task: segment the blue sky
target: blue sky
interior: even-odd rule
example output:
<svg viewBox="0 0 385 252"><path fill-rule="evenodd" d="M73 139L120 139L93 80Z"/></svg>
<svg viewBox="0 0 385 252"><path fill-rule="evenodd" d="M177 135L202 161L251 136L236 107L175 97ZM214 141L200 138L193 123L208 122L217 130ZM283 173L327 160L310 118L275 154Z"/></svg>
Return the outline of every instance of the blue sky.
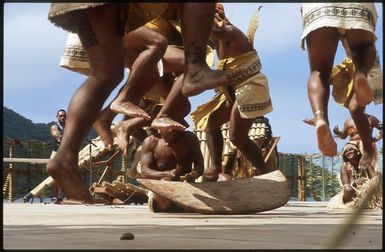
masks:
<svg viewBox="0 0 385 252"><path fill-rule="evenodd" d="M51 24L47 19L49 7L49 3L4 3L4 58L3 71L4 75L3 92L4 96L3 105L11 109L36 123L47 123L55 120L56 111L60 108L67 109L70 98L81 83L85 80L84 76L59 67L59 62L67 36L67 32ZM300 3L225 3L225 12L230 21L242 30L246 31L250 19L257 8L262 5L260 16L260 24L255 37L254 45L262 61L262 72L268 77L270 90L274 111L266 115L271 122L273 134L281 137L278 147L280 152L291 153L317 153L314 128L304 124L301 120L312 115L307 96L306 86L309 70L306 52L300 49L300 39L302 31L302 23L300 13ZM348 111L330 99L329 104L331 126L337 125L341 128L345 119L349 116ZM382 60L383 56L383 22L382 3L375 3L379 17L377 23L376 34L378 38L376 45ZM193 110L199 105L210 99L213 95L213 91L207 91L190 99ZM372 103L368 106L366 111L383 121L383 107ZM344 49L340 46L334 63L339 63L344 56ZM342 147L345 141L337 140L339 151ZM115 90L111 95L106 104L117 94ZM186 118L191 124L191 120ZM117 120L121 119L120 115Z"/></svg>

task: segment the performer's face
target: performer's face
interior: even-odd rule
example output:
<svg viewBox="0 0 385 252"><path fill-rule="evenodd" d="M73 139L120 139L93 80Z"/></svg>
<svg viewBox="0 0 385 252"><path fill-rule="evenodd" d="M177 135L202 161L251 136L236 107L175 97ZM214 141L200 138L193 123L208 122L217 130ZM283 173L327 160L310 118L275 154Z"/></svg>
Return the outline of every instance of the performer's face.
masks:
<svg viewBox="0 0 385 252"><path fill-rule="evenodd" d="M358 151L354 148L347 148L349 149L345 150L344 155L345 157L348 161L355 160L359 157L359 155Z"/></svg>
<svg viewBox="0 0 385 252"><path fill-rule="evenodd" d="M57 119L59 123L64 123L66 119L66 113L62 111L59 111L57 115Z"/></svg>

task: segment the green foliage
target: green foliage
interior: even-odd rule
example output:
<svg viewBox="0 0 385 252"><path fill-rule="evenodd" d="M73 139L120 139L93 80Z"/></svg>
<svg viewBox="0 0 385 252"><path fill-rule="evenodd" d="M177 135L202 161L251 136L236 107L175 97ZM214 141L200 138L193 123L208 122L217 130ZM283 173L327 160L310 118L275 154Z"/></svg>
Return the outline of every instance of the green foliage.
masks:
<svg viewBox="0 0 385 252"><path fill-rule="evenodd" d="M46 142L51 142L52 138L50 132L51 126L55 123L54 121L47 123L33 123L31 120L24 117L10 109L3 107L3 137L7 138L22 140L22 141L35 140ZM97 137L96 131L92 128L88 134L86 138L91 139Z"/></svg>
<svg viewBox="0 0 385 252"><path fill-rule="evenodd" d="M298 198L298 167L300 158L304 158L305 173L306 179L306 185L305 192L308 199L319 201L328 200L340 191L339 174L339 170L341 166L341 160L338 156L333 158L326 158L320 155L316 154L311 155L299 154L279 153L279 159L280 169L287 178L292 198Z"/></svg>

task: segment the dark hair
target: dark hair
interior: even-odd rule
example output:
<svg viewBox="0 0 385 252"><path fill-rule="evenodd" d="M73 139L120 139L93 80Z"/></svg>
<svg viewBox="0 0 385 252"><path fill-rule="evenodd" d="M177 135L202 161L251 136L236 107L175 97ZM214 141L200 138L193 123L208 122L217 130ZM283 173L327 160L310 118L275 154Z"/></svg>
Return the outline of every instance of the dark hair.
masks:
<svg viewBox="0 0 385 252"><path fill-rule="evenodd" d="M60 112L64 112L66 115L66 111L63 109L59 109L57 112L57 116L59 113Z"/></svg>

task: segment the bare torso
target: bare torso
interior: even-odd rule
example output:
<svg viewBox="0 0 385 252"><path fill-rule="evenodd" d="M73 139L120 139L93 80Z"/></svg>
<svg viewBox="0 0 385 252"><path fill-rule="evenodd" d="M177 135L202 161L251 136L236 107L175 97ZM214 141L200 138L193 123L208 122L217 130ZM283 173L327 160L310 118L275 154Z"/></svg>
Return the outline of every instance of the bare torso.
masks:
<svg viewBox="0 0 385 252"><path fill-rule="evenodd" d="M246 35L239 29L231 24L228 24L223 27L214 27L213 30L212 36L214 44L217 50L218 59L222 59L230 57L234 57L250 51L254 49L252 45L250 44Z"/></svg>
<svg viewBox="0 0 385 252"><path fill-rule="evenodd" d="M180 167L179 175L184 175L189 172L191 172L192 166L193 161L189 143L189 137L184 133L179 140L175 143L171 144L168 143L162 139L156 138L153 140L157 142L153 149L154 157L156 161L156 167L153 168L160 171L170 170Z"/></svg>

